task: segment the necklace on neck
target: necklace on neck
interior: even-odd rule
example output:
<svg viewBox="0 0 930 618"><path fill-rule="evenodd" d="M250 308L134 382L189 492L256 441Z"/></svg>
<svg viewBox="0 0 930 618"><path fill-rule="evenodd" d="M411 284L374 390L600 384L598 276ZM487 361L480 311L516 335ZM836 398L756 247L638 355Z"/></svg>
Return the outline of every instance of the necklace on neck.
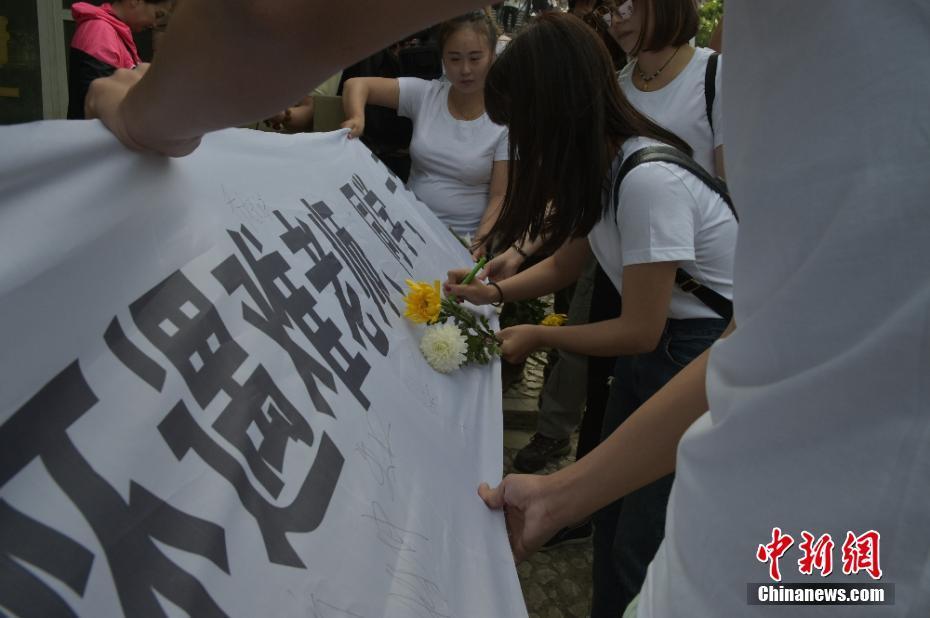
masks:
<svg viewBox="0 0 930 618"><path fill-rule="evenodd" d="M650 75L646 75L642 70L638 61L635 66L638 73L643 84L644 90L648 90L650 82L657 78L669 65L676 56L682 46L679 46L664 64L660 68Z"/></svg>

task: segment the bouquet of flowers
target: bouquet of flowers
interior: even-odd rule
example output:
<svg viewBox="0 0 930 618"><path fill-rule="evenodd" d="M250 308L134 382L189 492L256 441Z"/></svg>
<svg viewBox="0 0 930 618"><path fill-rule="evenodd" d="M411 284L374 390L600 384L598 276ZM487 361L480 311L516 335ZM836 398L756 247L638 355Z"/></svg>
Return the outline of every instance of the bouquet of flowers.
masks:
<svg viewBox="0 0 930 618"><path fill-rule="evenodd" d="M449 373L467 363L485 364L500 353L498 342L486 317L473 313L453 298L443 297L440 291L440 282L415 282L408 279L409 292L404 298L406 306L404 316L414 323L426 325L426 331L420 342L420 350L432 368L441 373Z"/></svg>

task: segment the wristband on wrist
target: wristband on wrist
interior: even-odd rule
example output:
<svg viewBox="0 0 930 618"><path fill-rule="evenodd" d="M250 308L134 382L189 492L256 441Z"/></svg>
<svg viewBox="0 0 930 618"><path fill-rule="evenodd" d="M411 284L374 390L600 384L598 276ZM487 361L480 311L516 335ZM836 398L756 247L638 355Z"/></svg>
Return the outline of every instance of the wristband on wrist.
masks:
<svg viewBox="0 0 930 618"><path fill-rule="evenodd" d="M524 250L515 243L513 245L512 243L512 248L521 256L526 260L529 256Z"/></svg>
<svg viewBox="0 0 930 618"><path fill-rule="evenodd" d="M498 294L498 301L490 303L493 307L500 307L503 302L503 293L499 285L493 281L489 281L488 285L493 287L497 290Z"/></svg>

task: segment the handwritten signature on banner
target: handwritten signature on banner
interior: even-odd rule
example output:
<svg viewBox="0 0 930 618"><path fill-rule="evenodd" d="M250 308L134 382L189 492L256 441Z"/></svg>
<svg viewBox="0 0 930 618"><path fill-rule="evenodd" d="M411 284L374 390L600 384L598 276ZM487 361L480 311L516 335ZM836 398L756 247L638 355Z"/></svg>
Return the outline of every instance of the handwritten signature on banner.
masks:
<svg viewBox="0 0 930 618"><path fill-rule="evenodd" d="M386 571L392 579L392 591L387 594L389 598L404 605L407 609L428 618L450 618L452 614L447 601L439 585L427 576L428 570L415 556L418 551L425 550L430 541L428 537L413 530L406 529L392 523L383 507L377 502L371 502L371 513L362 516L371 521L376 528L376 537L381 544L396 553L394 561L385 564Z"/></svg>
<svg viewBox="0 0 930 618"><path fill-rule="evenodd" d="M370 511L360 516L373 526L377 541L395 555L391 562L385 563L385 570L393 583L388 599L403 605L406 616L413 614L427 618L450 618L452 614L447 601L439 585L426 575L430 572L414 557L418 553L426 550L430 542L429 537L417 531L394 524L388 511L395 507L392 503L386 507L377 501L370 501ZM390 436L391 424L367 412L366 419L369 431L366 440L358 443L356 450L361 453L375 482L388 490L389 501L394 502L397 467Z"/></svg>
<svg viewBox="0 0 930 618"><path fill-rule="evenodd" d="M396 466L394 462L394 454L391 444L391 424L372 414L366 410L365 417L368 428L367 436L372 442L362 441L358 442L355 449L365 461L376 483L387 491L391 501L395 500Z"/></svg>

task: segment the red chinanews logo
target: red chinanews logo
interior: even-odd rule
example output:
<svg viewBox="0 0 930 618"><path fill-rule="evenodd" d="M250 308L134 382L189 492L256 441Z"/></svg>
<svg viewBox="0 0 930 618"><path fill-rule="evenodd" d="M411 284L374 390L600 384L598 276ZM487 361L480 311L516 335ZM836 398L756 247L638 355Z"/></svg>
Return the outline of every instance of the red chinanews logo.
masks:
<svg viewBox="0 0 930 618"><path fill-rule="evenodd" d="M882 576L879 557L880 551L880 534L874 530L870 530L860 535L848 531L841 549L842 555L842 570L845 575L850 575L865 571L872 579L879 580ZM797 561L799 573L811 576L816 569L823 578L833 572L833 552L835 544L830 534L826 534L816 537L808 531L802 531L802 541L797 545L802 555ZM781 582L781 573L779 561L794 544L795 540L790 534L785 533L778 527L773 527L770 543L758 545L756 557L762 564L769 563L769 576L773 581Z"/></svg>

